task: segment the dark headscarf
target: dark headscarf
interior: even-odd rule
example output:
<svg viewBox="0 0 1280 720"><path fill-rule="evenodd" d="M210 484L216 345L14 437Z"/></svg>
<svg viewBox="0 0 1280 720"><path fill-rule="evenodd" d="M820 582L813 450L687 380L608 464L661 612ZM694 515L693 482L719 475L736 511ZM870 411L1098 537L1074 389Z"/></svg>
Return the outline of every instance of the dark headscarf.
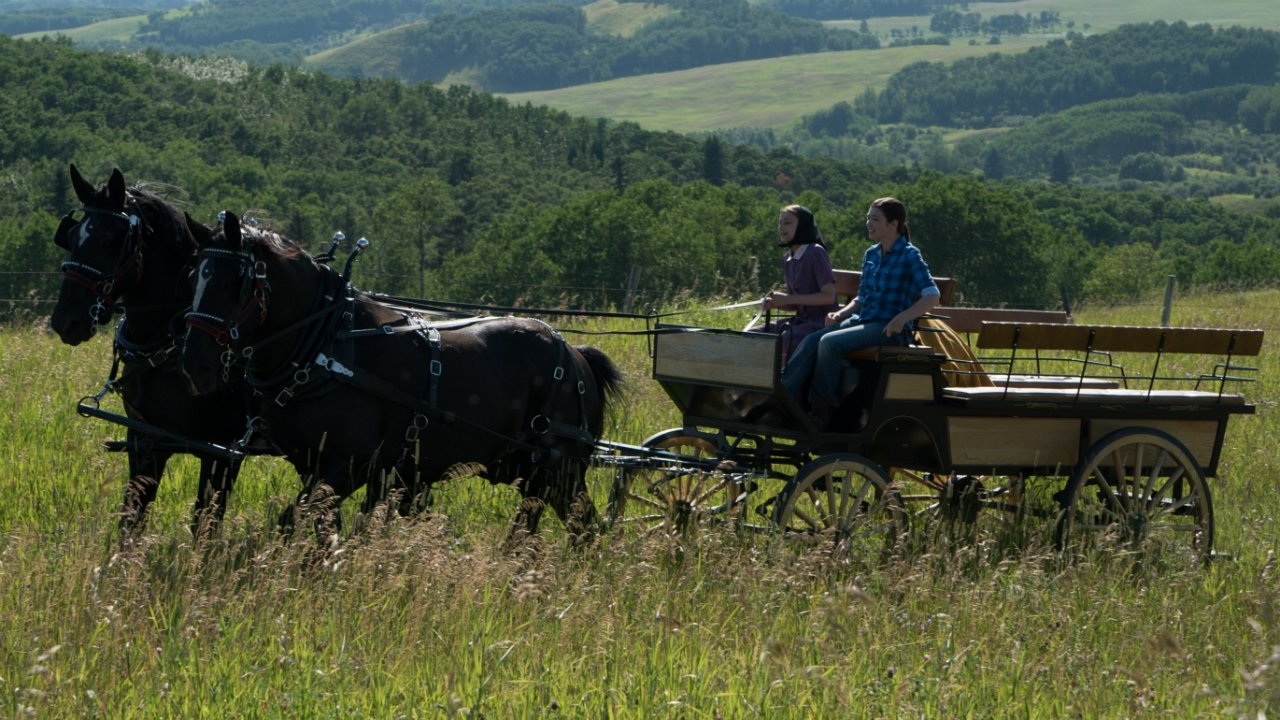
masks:
<svg viewBox="0 0 1280 720"><path fill-rule="evenodd" d="M826 248L812 212L800 205L789 205L782 210L794 215L798 220L797 228L791 243L787 244L779 243L780 248L815 243Z"/></svg>

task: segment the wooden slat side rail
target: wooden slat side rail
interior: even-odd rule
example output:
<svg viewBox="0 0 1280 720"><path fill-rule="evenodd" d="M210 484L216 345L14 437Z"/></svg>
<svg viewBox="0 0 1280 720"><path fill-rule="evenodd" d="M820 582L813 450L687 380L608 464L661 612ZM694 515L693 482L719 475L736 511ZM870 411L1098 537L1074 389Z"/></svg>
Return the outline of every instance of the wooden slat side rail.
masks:
<svg viewBox="0 0 1280 720"><path fill-rule="evenodd" d="M940 316L956 333L971 334L980 332L983 322L1003 322L1053 324L1066 324L1070 322L1070 316L1064 311L1030 310L1005 308L957 307L946 307L939 305L932 310L930 314Z"/></svg>
<svg viewBox="0 0 1280 720"><path fill-rule="evenodd" d="M860 286L861 271L841 270L833 270L835 276L837 299L841 304L846 303L856 297ZM953 297L956 283L953 278L939 277L933 277L940 291L940 305L948 305Z"/></svg>
<svg viewBox="0 0 1280 720"><path fill-rule="evenodd" d="M977 340L977 347L986 349L1069 350L1073 351L1171 353L1243 356L1257 356L1262 349L1263 331L1254 329L1174 328L1144 326L1101 326L1003 322L983 322Z"/></svg>

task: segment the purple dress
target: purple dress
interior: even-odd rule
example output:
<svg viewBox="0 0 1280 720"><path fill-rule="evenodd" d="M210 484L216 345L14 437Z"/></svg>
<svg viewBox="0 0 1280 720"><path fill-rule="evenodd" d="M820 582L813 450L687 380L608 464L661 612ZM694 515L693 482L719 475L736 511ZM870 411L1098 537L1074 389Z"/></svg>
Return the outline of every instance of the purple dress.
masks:
<svg viewBox="0 0 1280 720"><path fill-rule="evenodd" d="M835 283L832 264L825 248L818 244L809 244L802 257L796 258L791 252L786 255L783 266L787 294L817 294L825 286ZM783 357L785 361L805 337L824 326L827 313L840 309L838 304L820 306L801 306L797 308L794 317L770 323L762 329L769 332L780 332L783 336Z"/></svg>

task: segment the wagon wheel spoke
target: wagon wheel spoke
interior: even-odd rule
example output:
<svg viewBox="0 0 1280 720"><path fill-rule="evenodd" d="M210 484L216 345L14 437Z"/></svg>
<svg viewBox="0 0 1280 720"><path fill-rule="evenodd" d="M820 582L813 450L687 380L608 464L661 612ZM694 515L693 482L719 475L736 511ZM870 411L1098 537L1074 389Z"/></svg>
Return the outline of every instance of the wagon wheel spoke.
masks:
<svg viewBox="0 0 1280 720"><path fill-rule="evenodd" d="M787 537L799 539L807 545L831 543L833 557L844 561L871 562L892 551L906 529L906 514L898 491L888 483L886 471L867 459L852 454L839 453L818 458L801 468L788 484L774 508L774 521Z"/></svg>
<svg viewBox="0 0 1280 720"><path fill-rule="evenodd" d="M1182 443L1169 434L1156 429L1136 427L1118 430L1097 441L1077 466L1069 482L1055 533L1058 547L1073 554L1094 551L1122 551L1140 558L1160 558L1162 562L1177 562L1176 557L1205 561L1211 556L1214 531L1210 490L1198 463Z"/></svg>
<svg viewBox="0 0 1280 720"><path fill-rule="evenodd" d="M718 446L715 437L678 429L661 433L646 441L645 447L663 450L689 459L688 464L676 459L660 468L645 467L643 463L620 469L615 476L607 512L609 525L624 533L640 537L648 537L660 532L679 534L691 532L700 524L732 518L740 504L738 486L731 478L722 473L705 470L706 464L698 461L716 456Z"/></svg>

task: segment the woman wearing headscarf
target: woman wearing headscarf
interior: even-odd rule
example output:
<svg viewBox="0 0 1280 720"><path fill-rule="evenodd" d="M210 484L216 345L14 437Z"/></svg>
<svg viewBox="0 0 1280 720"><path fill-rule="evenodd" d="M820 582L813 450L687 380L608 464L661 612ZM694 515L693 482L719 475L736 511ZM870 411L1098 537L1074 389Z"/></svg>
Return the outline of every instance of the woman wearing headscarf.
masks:
<svg viewBox="0 0 1280 720"><path fill-rule="evenodd" d="M794 309L794 316L751 329L755 331L773 332L782 334L784 364L791 354L809 334L824 327L828 313L837 310L836 285L831 262L812 212L802 206L793 204L785 207L780 211L778 224L779 246L785 248L783 259L785 290L770 292L762 301L763 311Z"/></svg>

